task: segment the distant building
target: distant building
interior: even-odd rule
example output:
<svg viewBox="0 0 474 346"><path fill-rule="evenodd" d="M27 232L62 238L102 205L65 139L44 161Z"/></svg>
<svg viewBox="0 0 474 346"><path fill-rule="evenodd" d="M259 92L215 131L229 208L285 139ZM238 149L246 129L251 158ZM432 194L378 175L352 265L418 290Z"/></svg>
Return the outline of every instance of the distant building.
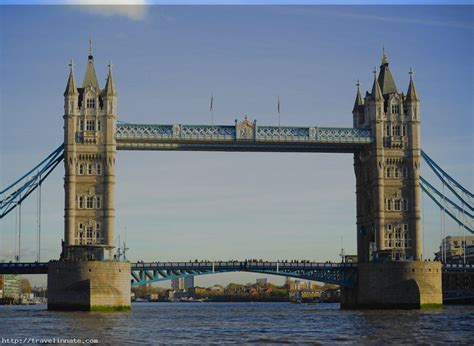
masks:
<svg viewBox="0 0 474 346"><path fill-rule="evenodd" d="M192 287L194 287L194 276L186 276L188 277L180 278L176 278L171 280L171 287L173 291L183 291L187 290Z"/></svg>
<svg viewBox="0 0 474 346"><path fill-rule="evenodd" d="M439 251L435 253L435 260L442 261L449 263L464 263L464 249L466 249L466 263L469 256L471 261L473 256L471 248L474 244L474 236L446 236L442 241Z"/></svg>
<svg viewBox="0 0 474 346"><path fill-rule="evenodd" d="M268 279L266 278L257 278L256 280L256 284L260 284L266 286L268 282Z"/></svg>
<svg viewBox="0 0 474 346"><path fill-rule="evenodd" d="M0 290L1 294L0 298L10 298L19 299L21 293L20 286L20 277L17 275L0 275Z"/></svg>
<svg viewBox="0 0 474 346"><path fill-rule="evenodd" d="M357 255L345 255L344 258L344 262L347 263L357 263L358 259Z"/></svg>
<svg viewBox="0 0 474 346"><path fill-rule="evenodd" d="M312 282L310 281L304 282L287 277L286 280L286 284L288 288L290 291L299 290L318 290L319 288L318 284L316 282Z"/></svg>
<svg viewBox="0 0 474 346"><path fill-rule="evenodd" d="M474 264L474 245L471 245L466 247L466 254L465 259L466 257L466 263L470 264Z"/></svg>

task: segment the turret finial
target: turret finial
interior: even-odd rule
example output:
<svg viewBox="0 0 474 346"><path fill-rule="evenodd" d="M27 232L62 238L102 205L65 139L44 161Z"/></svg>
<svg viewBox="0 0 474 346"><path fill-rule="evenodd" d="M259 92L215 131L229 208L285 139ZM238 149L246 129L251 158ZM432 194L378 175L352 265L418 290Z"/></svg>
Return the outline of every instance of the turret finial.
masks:
<svg viewBox="0 0 474 346"><path fill-rule="evenodd" d="M389 64L388 63L388 58L386 54L386 52L384 47L383 45L382 54L382 60L381 65Z"/></svg>
<svg viewBox="0 0 474 346"><path fill-rule="evenodd" d="M68 65L70 69L69 76L67 84L65 91L63 95L66 96L70 96L77 95L77 89L74 76L74 69L73 71L74 65L73 60L71 59L69 64Z"/></svg>
<svg viewBox="0 0 474 346"><path fill-rule="evenodd" d="M116 92L115 87L113 80L112 73L112 63L110 59L108 65L108 75L106 80L105 91L107 96L116 96Z"/></svg>
<svg viewBox="0 0 474 346"><path fill-rule="evenodd" d="M419 98L416 90L415 85L413 78L413 73L414 75L413 69L411 66L409 71L410 79L410 80L406 98L408 102L409 101L419 101Z"/></svg>
<svg viewBox="0 0 474 346"><path fill-rule="evenodd" d="M354 105L353 112L359 111L361 106L365 105L360 92L360 82L358 79L356 84L357 88L356 97Z"/></svg>
<svg viewBox="0 0 474 346"><path fill-rule="evenodd" d="M92 44L92 40L93 39L89 38L89 56L92 56L93 55Z"/></svg>

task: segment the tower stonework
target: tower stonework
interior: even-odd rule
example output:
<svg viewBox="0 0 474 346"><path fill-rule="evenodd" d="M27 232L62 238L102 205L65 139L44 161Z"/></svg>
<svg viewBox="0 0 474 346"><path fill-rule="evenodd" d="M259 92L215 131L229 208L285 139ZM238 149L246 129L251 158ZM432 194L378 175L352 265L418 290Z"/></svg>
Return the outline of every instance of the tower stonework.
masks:
<svg viewBox="0 0 474 346"><path fill-rule="evenodd" d="M358 284L356 289L343 289L343 298L342 305L348 307L419 307L423 305L441 304L441 268L439 263L423 262L421 235L421 196L419 179L421 151L420 146L420 101L414 85L412 71L407 94L399 93L389 68L388 59L384 51L378 77L375 71L372 91L362 98L359 82L353 110L353 127L371 129L374 140L372 144L362 151L354 154L354 167L356 178L357 212Z"/></svg>
<svg viewBox="0 0 474 346"><path fill-rule="evenodd" d="M116 146L114 135L116 123L116 93L110 66L105 88L101 90L97 81L92 53L89 55L83 83L81 88L76 88L73 68L71 68L68 85L65 94L65 114L64 118L65 136L64 140L65 146L65 241L63 249L63 259L112 259L114 246L114 212L115 168Z"/></svg>
<svg viewBox="0 0 474 346"><path fill-rule="evenodd" d="M114 232L115 210L114 204L116 143L115 139L117 112L117 96L110 63L105 88L101 89L97 80L92 52L90 48L82 87L78 88L76 84L73 67L71 62L69 77L64 95L64 110L65 178L64 182L65 194L65 232L60 261L50 263L48 279L49 296L48 309L74 309L87 310L97 308L114 309L117 305L121 309L130 307L130 263L114 261ZM71 297L75 290L79 290L81 294ZM115 283L115 287L110 286Z"/></svg>

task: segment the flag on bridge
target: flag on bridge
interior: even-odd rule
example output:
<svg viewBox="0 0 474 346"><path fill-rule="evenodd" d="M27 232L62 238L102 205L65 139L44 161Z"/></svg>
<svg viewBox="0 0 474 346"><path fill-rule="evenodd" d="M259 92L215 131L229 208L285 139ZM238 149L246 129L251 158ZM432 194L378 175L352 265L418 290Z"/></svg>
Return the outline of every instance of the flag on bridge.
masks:
<svg viewBox="0 0 474 346"><path fill-rule="evenodd" d="M213 95L211 95L210 106L210 111L213 111Z"/></svg>

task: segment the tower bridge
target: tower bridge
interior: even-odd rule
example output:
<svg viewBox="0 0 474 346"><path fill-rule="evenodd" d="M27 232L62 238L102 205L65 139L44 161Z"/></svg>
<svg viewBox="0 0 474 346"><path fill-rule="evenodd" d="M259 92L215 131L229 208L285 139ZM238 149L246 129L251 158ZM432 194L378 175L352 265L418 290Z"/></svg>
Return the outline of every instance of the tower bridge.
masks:
<svg viewBox="0 0 474 346"><path fill-rule="evenodd" d="M36 189L59 163L65 161L65 209L64 238L60 260L33 264L1 264L0 271L48 273L48 309L93 309L97 307L115 309L130 308L130 286L185 276L232 271L245 271L299 277L342 285L342 307L420 308L424 305L441 304L441 263L423 261L421 229L421 188L451 217L466 230L473 232L471 211L473 195L432 161L420 148L420 102L411 71L407 94L398 91L389 68L388 59L384 51L378 77L375 71L372 89L363 97L358 83L352 115L353 128L266 126L246 117L232 125L134 124L117 121L117 93L110 64L105 87L101 88L97 80L92 52L90 50L82 86L78 88L72 63L64 95L64 142L52 154L15 182L0 192L0 217L5 217ZM231 151L252 152L321 152L353 154L357 199L357 264L295 263L265 262L261 263L231 262L131 263L115 258L115 162L119 150ZM449 200L425 180L420 181L420 170L422 157L443 183L459 191L460 204Z"/></svg>

